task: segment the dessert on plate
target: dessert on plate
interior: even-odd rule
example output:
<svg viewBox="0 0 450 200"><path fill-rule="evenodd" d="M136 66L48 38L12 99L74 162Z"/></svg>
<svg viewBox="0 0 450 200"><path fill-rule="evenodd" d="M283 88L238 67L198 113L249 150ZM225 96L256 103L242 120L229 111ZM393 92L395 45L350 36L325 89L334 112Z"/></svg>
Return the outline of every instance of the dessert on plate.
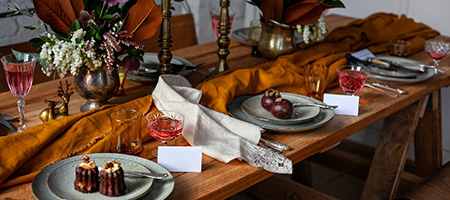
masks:
<svg viewBox="0 0 450 200"><path fill-rule="evenodd" d="M122 165L118 162L112 161L107 163L106 163L103 168L100 172L100 184L99 188L100 194L107 196L119 196L125 194L126 187L125 185L124 176L124 172L120 165Z"/></svg>
<svg viewBox="0 0 450 200"><path fill-rule="evenodd" d="M92 193L98 191L99 187L98 174L98 168L93 160L91 162L88 156L83 156L82 158L83 162L79 164L76 168L76 177L74 182L74 186L75 190L76 190L83 193Z"/></svg>

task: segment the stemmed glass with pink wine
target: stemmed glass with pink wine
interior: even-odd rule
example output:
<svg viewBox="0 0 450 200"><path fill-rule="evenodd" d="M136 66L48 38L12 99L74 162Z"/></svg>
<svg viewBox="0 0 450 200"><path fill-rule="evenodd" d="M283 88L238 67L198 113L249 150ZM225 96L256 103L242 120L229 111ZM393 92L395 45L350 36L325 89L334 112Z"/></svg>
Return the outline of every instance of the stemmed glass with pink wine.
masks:
<svg viewBox="0 0 450 200"><path fill-rule="evenodd" d="M12 134L16 133L21 132L26 129L24 118L24 111L25 103L24 99L28 94L31 88L33 81L33 76L35 68L35 64L37 59L35 56L28 54L18 54L17 57L13 54L5 55L1 59L5 73L8 85L11 92L15 97L19 99L17 103L18 107L19 115L20 120L18 130Z"/></svg>
<svg viewBox="0 0 450 200"><path fill-rule="evenodd" d="M370 73L370 71L365 67L353 65L344 65L337 68L336 69L337 72L339 77L339 82L341 89L349 95L355 96L353 95L360 91L361 91L367 78Z"/></svg>
<svg viewBox="0 0 450 200"><path fill-rule="evenodd" d="M441 40L437 40L431 39L433 40L427 40L425 43L425 51L433 58L435 70L439 65L440 60L450 54L450 42Z"/></svg>
<svg viewBox="0 0 450 200"><path fill-rule="evenodd" d="M159 111L153 111L146 115L147 123L147 128L151 136L155 139L162 141L163 145L167 145L167 142L175 139L182 133L184 125L185 116L179 112L167 110L163 110ZM156 156L155 149L151 152Z"/></svg>

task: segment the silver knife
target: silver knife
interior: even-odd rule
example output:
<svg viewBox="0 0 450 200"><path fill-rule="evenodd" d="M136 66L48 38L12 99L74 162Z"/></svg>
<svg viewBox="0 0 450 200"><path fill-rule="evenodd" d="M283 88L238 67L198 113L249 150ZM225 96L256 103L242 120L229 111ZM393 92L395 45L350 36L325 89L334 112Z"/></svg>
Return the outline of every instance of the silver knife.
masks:
<svg viewBox="0 0 450 200"><path fill-rule="evenodd" d="M382 87L382 88L386 89L402 94L406 94L407 92L403 89L395 87L388 85L375 82L367 82L367 81L365 82L374 86Z"/></svg>
<svg viewBox="0 0 450 200"><path fill-rule="evenodd" d="M293 105L294 107L299 106L313 106L321 108L330 109L335 109L339 106L337 105L327 105L312 103L306 103L301 102L297 103L293 103Z"/></svg>
<svg viewBox="0 0 450 200"><path fill-rule="evenodd" d="M395 94L390 92L374 86L374 85L371 84L366 82L366 83L363 84L368 87L369 87L378 91L380 91L384 93L388 94L395 97L399 97L399 95Z"/></svg>
<svg viewBox="0 0 450 200"><path fill-rule="evenodd" d="M9 129L13 131L16 131L17 129L17 128L8 122L4 117L3 113L1 113L0 120L0 124L1 124Z"/></svg>

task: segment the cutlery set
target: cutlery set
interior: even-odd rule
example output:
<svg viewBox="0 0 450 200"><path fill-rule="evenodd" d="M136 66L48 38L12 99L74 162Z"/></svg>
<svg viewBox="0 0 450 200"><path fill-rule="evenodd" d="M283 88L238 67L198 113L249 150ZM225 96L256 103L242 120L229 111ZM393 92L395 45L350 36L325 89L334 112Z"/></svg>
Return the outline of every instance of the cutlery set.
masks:
<svg viewBox="0 0 450 200"><path fill-rule="evenodd" d="M19 118L17 117L15 117L15 118L4 113L0 112L0 124L4 126L13 131L16 131L17 129L16 127L9 123L9 121L15 120Z"/></svg>

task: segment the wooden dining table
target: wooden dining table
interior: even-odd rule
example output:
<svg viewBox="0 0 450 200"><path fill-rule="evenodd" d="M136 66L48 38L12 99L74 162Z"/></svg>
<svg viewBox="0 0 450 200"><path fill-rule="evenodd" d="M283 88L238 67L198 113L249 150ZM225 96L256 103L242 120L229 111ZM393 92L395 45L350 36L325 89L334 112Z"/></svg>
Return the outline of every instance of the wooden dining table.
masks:
<svg viewBox="0 0 450 200"><path fill-rule="evenodd" d="M385 118L383 127L373 159L362 197L362 199L388 199L394 197L407 157L407 153L414 137L415 149L416 173L421 176L425 176L442 165L440 89L450 85L450 58L444 58L441 62L441 68L445 73L436 75L428 80L416 84L394 85L406 90L407 94L394 97L366 88L357 94L365 103L360 104L358 116L336 115L330 122L319 128L302 132L280 133L269 131L263 133L261 137L288 145L292 149L282 154L296 164L316 154L321 153L335 146L348 137ZM186 173L174 172L175 186L168 199L225 199L270 177L275 174L253 166L244 161L234 160L228 163L224 163L203 154L201 173ZM73 77L67 77L62 79L39 81L33 85L29 95L25 98L26 104L26 123L29 128L43 123L39 120L39 113L48 106L43 102L44 99L59 100L56 92L60 80L67 81L73 85ZM212 42L172 51L173 55L186 59L195 65L204 63L199 69L206 72L217 65L218 59L216 52L217 46L216 42ZM249 56L252 48L231 38L230 51L227 61L229 68L247 67L267 62L266 58ZM109 103L123 103L148 94L154 87L155 83L143 83L127 80L125 86L126 95L112 98ZM0 190L0 198L23 199L34 199L30 182ZM0 111L13 116L17 116L16 100L9 91L3 91L0 95ZM337 15L328 15L326 20L330 30L348 23L356 19ZM85 101L75 92L70 99L69 110L71 115L80 113L79 108ZM409 58L428 64L432 64L432 58L422 51L409 56ZM201 82L204 74L193 72L186 76L194 86ZM339 87L327 89L326 93L345 94ZM151 149L159 143L155 140L151 140L145 144L145 149ZM442 39L450 40L447 36L437 36Z"/></svg>

